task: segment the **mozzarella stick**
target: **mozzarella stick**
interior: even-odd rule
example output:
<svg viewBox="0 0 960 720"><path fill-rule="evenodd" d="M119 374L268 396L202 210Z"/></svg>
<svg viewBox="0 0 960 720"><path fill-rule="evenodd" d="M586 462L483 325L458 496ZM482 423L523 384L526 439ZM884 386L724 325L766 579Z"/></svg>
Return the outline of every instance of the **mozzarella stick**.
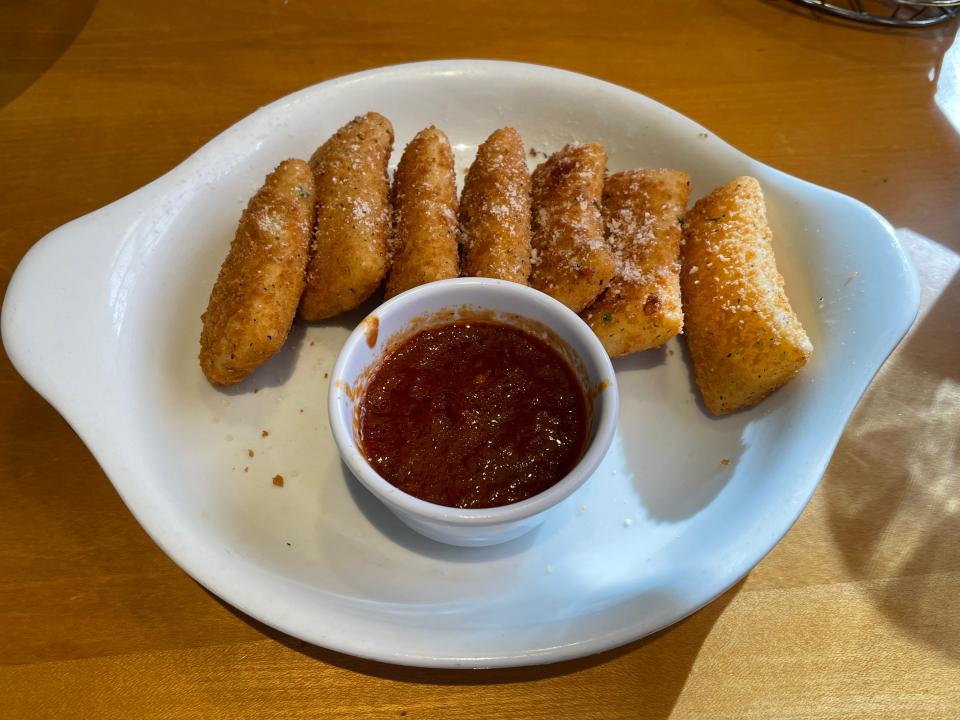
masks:
<svg viewBox="0 0 960 720"><path fill-rule="evenodd" d="M762 191L756 178L739 177L699 200L685 219L682 253L681 286L686 326L685 333L694 365L695 377L705 404L714 414L725 414L754 405L792 378L804 365L812 352L812 345L785 294L783 279L776 267Z"/></svg>
<svg viewBox="0 0 960 720"><path fill-rule="evenodd" d="M315 151L310 160L317 188L317 218L313 254L308 268L306 289L300 302L300 314L306 321L322 320L357 307L379 287L389 268L388 241L390 230L389 184L387 170L394 137L391 123L383 116L372 112L356 118L339 130Z"/></svg>
<svg viewBox="0 0 960 720"><path fill-rule="evenodd" d="M518 132L511 127L495 131L478 149L477 155L466 176L460 206L461 248L465 275L496 278L527 285L531 269L530 258L530 176L527 166L523 142Z"/></svg>
<svg viewBox="0 0 960 720"><path fill-rule="evenodd" d="M602 211L606 237L616 259L616 272L607 290L581 315L600 339L610 356L617 357L659 346L682 331L683 325L679 277L680 268L679 257L681 234L679 221L684 213L690 190L690 178L685 172L664 169L627 171L608 176L604 186Z"/></svg>
<svg viewBox="0 0 960 720"><path fill-rule="evenodd" d="M408 289L433 281L457 277L459 273L459 252L457 238L457 198L453 156L446 134L432 126L421 131L406 147L396 170L394 181L395 231L395 258L387 282L385 296L390 298Z"/></svg>
<svg viewBox="0 0 960 720"><path fill-rule="evenodd" d="M532 176L532 286L552 296L576 312L583 310L605 289L613 276L615 268L614 257L604 241L600 204L607 158L602 147L596 144L567 145L537 167Z"/></svg>
<svg viewBox="0 0 960 720"><path fill-rule="evenodd" d="M202 370L211 383L224 386L241 381L280 350L290 330L305 283L305 275L315 211L315 196L313 176L307 163L301 160L285 160L271 173L243 212L235 236L211 293L206 311L202 317L200 361Z"/></svg>

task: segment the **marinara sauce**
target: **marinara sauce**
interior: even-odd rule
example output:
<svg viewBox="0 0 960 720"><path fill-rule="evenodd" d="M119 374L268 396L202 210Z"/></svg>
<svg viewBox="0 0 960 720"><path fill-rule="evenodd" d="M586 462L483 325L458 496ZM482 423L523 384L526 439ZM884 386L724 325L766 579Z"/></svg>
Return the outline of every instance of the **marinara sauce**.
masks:
<svg viewBox="0 0 960 720"><path fill-rule="evenodd" d="M359 430L363 452L371 466L391 484L423 500L452 507L475 508L502 506L528 498L555 484L571 470L582 454L588 423L587 403L581 383L567 361L548 343L517 327L486 321L461 321L420 331L393 350L373 372L360 405Z"/></svg>

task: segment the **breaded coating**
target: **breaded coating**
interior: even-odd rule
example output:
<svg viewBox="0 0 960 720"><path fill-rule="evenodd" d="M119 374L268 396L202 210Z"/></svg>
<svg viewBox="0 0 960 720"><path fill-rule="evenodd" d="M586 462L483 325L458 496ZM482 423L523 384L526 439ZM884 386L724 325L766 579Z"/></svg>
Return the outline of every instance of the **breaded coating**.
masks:
<svg viewBox="0 0 960 720"><path fill-rule="evenodd" d="M679 281L681 228L679 222L685 210L690 191L690 177L685 173L672 169L626 171L610 175L604 184L602 213L607 241L615 256L616 272L607 290L581 315L599 338L610 356L616 357L660 346L683 330L683 319Z"/></svg>
<svg viewBox="0 0 960 720"><path fill-rule="evenodd" d="M457 237L457 197L453 155L447 136L440 130L432 126L419 132L407 146L398 165L394 178L395 240L395 258L387 281L385 297L389 298L416 286L438 280L457 277L459 273L459 253Z"/></svg>
<svg viewBox="0 0 960 720"><path fill-rule="evenodd" d="M685 219L682 251L681 286L686 325L685 334L693 361L696 380L706 405L714 414L725 414L754 405L792 378L804 365L812 352L812 344L785 296L783 278L777 270L761 187L753 177L738 177L698 201Z"/></svg>
<svg viewBox="0 0 960 720"><path fill-rule="evenodd" d="M552 296L576 312L583 311L607 286L616 271L614 257L604 239L600 204L605 175L606 155L601 145L591 143L570 145L555 153L535 169L532 178L532 272L530 285Z"/></svg>
<svg viewBox="0 0 960 720"><path fill-rule="evenodd" d="M329 318L360 305L380 286L389 268L388 243L391 220L387 169L394 139L392 124L382 115L370 112L349 122L316 150L310 160L317 188L317 219L313 252L308 268L306 289L301 300L300 313L304 319L314 321Z"/></svg>
<svg viewBox="0 0 960 720"><path fill-rule="evenodd" d="M200 362L202 370L211 383L224 386L241 381L280 350L290 330L304 286L310 241L315 215L315 193L313 176L307 163L301 160L285 160L271 173L243 212L235 236L211 293L206 311L202 317Z"/></svg>
<svg viewBox="0 0 960 720"><path fill-rule="evenodd" d="M460 204L461 249L464 275L496 278L527 285L530 274L530 179L522 138L514 128L504 128L495 131L478 149L477 155L466 176Z"/></svg>

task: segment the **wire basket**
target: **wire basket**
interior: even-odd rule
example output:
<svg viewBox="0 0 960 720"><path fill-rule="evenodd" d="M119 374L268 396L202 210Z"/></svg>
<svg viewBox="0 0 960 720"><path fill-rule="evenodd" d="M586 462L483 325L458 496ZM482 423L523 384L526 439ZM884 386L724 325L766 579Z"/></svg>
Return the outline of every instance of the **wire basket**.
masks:
<svg viewBox="0 0 960 720"><path fill-rule="evenodd" d="M960 0L838 0L831 2L824 0L793 0L811 8L850 20L882 26L904 28L913 28L930 26L953 18L960 14Z"/></svg>

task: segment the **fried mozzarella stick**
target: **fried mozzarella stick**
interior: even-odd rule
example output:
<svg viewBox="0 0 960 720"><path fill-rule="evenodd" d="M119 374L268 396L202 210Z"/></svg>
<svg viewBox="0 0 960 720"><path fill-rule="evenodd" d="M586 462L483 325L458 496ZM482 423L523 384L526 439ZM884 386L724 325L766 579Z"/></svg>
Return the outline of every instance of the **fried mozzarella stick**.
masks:
<svg viewBox="0 0 960 720"><path fill-rule="evenodd" d="M662 169L625 171L609 176L604 184L602 213L607 241L616 257L616 272L607 290L581 315L599 338L610 356L617 357L659 346L682 331L683 325L679 277L681 228L679 222L685 210L690 190L690 178L685 172Z"/></svg>
<svg viewBox="0 0 960 720"><path fill-rule="evenodd" d="M378 288L386 274L389 266L388 245L391 218L387 169L394 138L391 122L381 115L371 112L349 122L316 150L310 160L317 188L317 219L313 252L308 269L306 289L300 302L300 315L307 320L314 321L329 318L358 306Z"/></svg>
<svg viewBox="0 0 960 720"><path fill-rule="evenodd" d="M600 205L607 155L598 144L567 145L555 153L535 169L532 178L532 244L533 266L530 285L552 296L576 312L583 310L605 289L613 276L615 268L614 257L604 241Z"/></svg>
<svg viewBox="0 0 960 720"><path fill-rule="evenodd" d="M242 215L235 236L211 293L206 311L202 317L200 362L202 370L211 383L223 386L241 381L280 350L290 330L304 286L310 240L315 214L315 195L313 175L307 163L301 160L285 160L267 177L263 186L252 198Z"/></svg>
<svg viewBox="0 0 960 720"><path fill-rule="evenodd" d="M812 351L812 345L784 292L784 282L776 266L762 191L756 178L739 177L699 200L685 218L682 254L681 285L686 326L685 333L694 365L695 377L705 404L714 414L726 414L755 404L791 379L804 366Z"/></svg>
<svg viewBox="0 0 960 720"><path fill-rule="evenodd" d="M478 149L477 155L466 176L460 206L461 247L465 275L497 278L527 285L531 269L530 256L530 175L527 167L523 140L514 128L504 128L495 131Z"/></svg>
<svg viewBox="0 0 960 720"><path fill-rule="evenodd" d="M432 126L418 133L405 149L397 168L394 179L395 239L395 258L387 281L385 297L389 298L413 287L437 280L457 277L459 273L459 252L457 236L457 202L453 155L446 134Z"/></svg>

